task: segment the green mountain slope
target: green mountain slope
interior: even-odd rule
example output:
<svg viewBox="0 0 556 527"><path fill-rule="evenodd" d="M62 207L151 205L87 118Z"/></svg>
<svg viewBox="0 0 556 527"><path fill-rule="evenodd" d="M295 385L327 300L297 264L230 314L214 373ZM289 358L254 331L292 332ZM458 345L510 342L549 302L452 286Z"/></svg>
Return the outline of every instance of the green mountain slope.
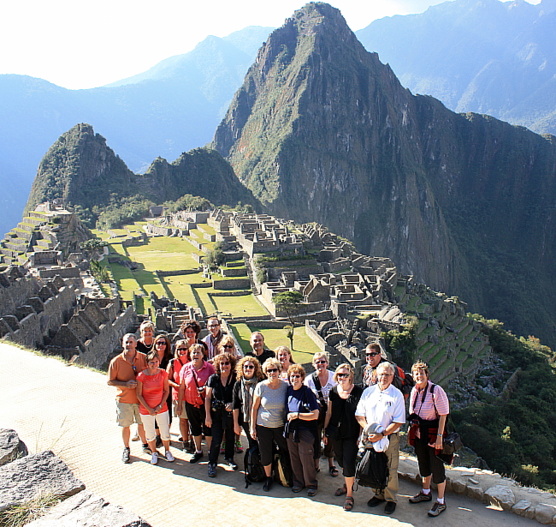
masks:
<svg viewBox="0 0 556 527"><path fill-rule="evenodd" d="M324 3L312 3L299 10L268 38L215 134L214 147L231 162L238 176L272 213L302 221L317 221L355 241L361 252L393 258L404 273L413 274L434 288L460 295L473 309L503 320L516 332L537 334L550 343L556 342L556 331L550 316L556 309L556 289L551 278L555 270L555 219L556 146L554 141L485 116L455 114L431 97L415 96L402 87L390 68L381 63L376 54L368 53L347 26L339 11Z"/></svg>

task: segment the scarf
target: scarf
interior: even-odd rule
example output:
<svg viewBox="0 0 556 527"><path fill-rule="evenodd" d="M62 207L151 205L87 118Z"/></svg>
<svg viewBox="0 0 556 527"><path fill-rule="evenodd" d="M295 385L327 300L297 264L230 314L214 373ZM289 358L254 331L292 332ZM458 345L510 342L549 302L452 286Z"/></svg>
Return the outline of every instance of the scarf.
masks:
<svg viewBox="0 0 556 527"><path fill-rule="evenodd" d="M245 423L249 423L253 399L254 390L257 383L258 383L258 379L254 377L251 379L247 379L244 377L242 377L241 382L241 401L242 403L241 408L243 416L243 420Z"/></svg>

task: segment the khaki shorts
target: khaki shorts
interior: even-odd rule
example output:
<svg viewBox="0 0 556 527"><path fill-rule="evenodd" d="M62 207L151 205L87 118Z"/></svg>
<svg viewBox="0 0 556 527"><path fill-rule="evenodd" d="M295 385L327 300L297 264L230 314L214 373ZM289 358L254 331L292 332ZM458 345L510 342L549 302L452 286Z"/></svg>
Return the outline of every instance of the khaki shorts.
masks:
<svg viewBox="0 0 556 527"><path fill-rule="evenodd" d="M116 400L117 412L117 422L120 427L130 427L133 423L142 424L139 411L139 405L131 403L122 403Z"/></svg>
<svg viewBox="0 0 556 527"><path fill-rule="evenodd" d="M182 408L182 412L179 416L177 413L177 408L178 402L177 400L173 400L173 415L181 419L188 419L185 402L183 402Z"/></svg>

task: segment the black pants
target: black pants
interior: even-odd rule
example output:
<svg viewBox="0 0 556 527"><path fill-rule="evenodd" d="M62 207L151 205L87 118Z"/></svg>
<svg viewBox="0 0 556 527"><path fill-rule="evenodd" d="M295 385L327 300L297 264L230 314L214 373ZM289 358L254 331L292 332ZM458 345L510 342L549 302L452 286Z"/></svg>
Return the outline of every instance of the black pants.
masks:
<svg viewBox="0 0 556 527"><path fill-rule="evenodd" d="M186 402L186 408L191 430L191 434L195 437L203 434L206 436L212 436L211 429L205 425L205 409L204 405L196 407Z"/></svg>
<svg viewBox="0 0 556 527"><path fill-rule="evenodd" d="M288 456L288 452L286 440L283 435L284 428L283 426L276 428L269 428L258 425L256 426L257 438L261 460L261 465L266 466L271 465L273 461L275 449L275 444L278 448L280 455L284 456Z"/></svg>
<svg viewBox="0 0 556 527"><path fill-rule="evenodd" d="M432 481L436 484L442 483L446 480L444 463L435 454L435 449L429 446L427 439L420 438L416 438L414 447L418 462L420 475L424 478L430 476L432 473Z"/></svg>
<svg viewBox="0 0 556 527"><path fill-rule="evenodd" d="M355 438L335 439L333 442L335 457L338 463L343 469L343 477L355 477L356 460L358 449L358 437Z"/></svg>
<svg viewBox="0 0 556 527"><path fill-rule="evenodd" d="M220 410L216 412L211 411L212 423L211 432L212 430L212 440L209 455L209 463L213 464L217 464L223 437L225 440L225 459L233 460L235 448L235 435L233 429L233 424L232 413L225 410Z"/></svg>

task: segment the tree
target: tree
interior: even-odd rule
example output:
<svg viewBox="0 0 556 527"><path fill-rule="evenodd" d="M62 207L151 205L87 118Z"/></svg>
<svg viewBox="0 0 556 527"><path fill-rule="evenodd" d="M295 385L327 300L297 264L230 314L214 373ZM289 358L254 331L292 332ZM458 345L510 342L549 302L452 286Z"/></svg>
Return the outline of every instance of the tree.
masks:
<svg viewBox="0 0 556 527"><path fill-rule="evenodd" d="M291 347L293 351L293 345L294 333L293 329L295 324L293 317L298 311L299 307L303 300L303 294L298 291L287 291L276 294L273 298L273 303L278 307L284 310L291 324L291 331L288 330L288 337L290 340Z"/></svg>

